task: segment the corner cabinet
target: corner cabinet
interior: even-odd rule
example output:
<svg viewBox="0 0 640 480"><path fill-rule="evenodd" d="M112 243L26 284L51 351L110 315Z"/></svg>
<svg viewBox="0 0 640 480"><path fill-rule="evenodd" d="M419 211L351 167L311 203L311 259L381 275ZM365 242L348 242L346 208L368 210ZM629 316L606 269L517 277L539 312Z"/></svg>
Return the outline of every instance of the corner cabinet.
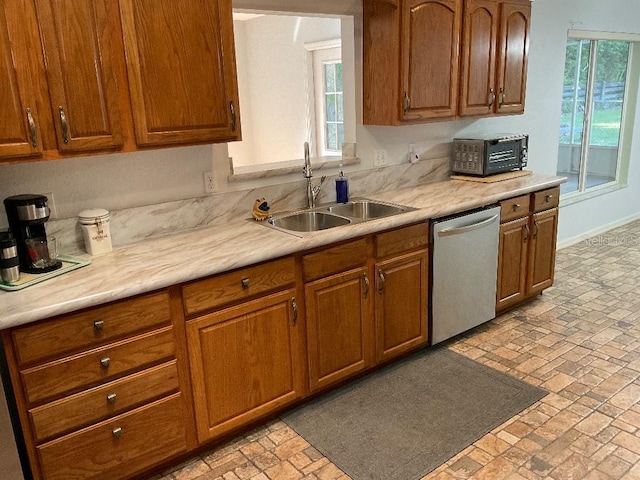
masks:
<svg viewBox="0 0 640 480"><path fill-rule="evenodd" d="M464 11L459 112L460 116L503 114L516 114L524 112L531 10L530 2L526 0L516 0L505 2L493 0L466 0Z"/></svg>
<svg viewBox="0 0 640 480"><path fill-rule="evenodd" d="M558 217L559 188L555 187L538 192L509 199L501 202L501 219L499 243L498 274L496 310L500 311L513 306L528 298L541 292L553 284L554 274Z"/></svg>
<svg viewBox="0 0 640 480"><path fill-rule="evenodd" d="M240 140L240 131L231 4L231 0L191 0L180 2L169 0L120 0L129 85L137 145L143 146Z"/></svg>
<svg viewBox="0 0 640 480"><path fill-rule="evenodd" d="M531 10L530 0L363 0L363 124L380 125L397 125L474 115L517 114L524 111Z"/></svg>

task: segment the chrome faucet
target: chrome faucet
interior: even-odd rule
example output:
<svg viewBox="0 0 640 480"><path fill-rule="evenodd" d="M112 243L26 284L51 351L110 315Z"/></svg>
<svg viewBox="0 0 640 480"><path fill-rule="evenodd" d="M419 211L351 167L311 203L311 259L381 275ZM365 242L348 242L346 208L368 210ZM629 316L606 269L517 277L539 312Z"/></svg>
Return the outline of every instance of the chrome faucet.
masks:
<svg viewBox="0 0 640 480"><path fill-rule="evenodd" d="M311 166L309 151L309 143L305 141L304 146L304 165L303 172L304 176L307 180L307 200L309 208L314 208L316 205L316 200L319 193L322 185L326 179L325 174L321 178L319 184L312 186L312 178L313 176Z"/></svg>

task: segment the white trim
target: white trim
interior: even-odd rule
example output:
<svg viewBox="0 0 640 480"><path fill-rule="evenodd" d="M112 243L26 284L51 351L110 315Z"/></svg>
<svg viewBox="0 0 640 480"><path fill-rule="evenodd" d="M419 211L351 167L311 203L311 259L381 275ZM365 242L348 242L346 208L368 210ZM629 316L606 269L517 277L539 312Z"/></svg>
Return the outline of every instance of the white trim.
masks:
<svg viewBox="0 0 640 480"><path fill-rule="evenodd" d="M304 44L304 48L308 51L312 51L333 48L342 47L342 43L341 38L336 38L338 39L334 39L322 41L306 43Z"/></svg>
<svg viewBox="0 0 640 480"><path fill-rule="evenodd" d="M568 29L568 38L573 38L593 40L606 40L617 41L640 42L640 34L617 32L606 32L598 31L580 30Z"/></svg>
<svg viewBox="0 0 640 480"><path fill-rule="evenodd" d="M595 236L640 219L640 212L639 212L607 224L598 227L558 243L556 247L559 250L576 244L586 240L591 237Z"/></svg>

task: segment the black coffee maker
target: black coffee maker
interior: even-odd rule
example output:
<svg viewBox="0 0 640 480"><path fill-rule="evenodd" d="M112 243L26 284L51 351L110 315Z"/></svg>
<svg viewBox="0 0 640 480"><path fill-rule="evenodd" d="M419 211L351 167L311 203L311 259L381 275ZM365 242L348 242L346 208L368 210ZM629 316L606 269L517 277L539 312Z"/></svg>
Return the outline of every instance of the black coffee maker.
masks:
<svg viewBox="0 0 640 480"><path fill-rule="evenodd" d="M20 271L30 273L46 273L62 267L62 262L50 257L45 224L49 218L50 212L47 202L47 197L43 195L24 194L5 198L4 203L8 219L9 227L15 238L20 262Z"/></svg>

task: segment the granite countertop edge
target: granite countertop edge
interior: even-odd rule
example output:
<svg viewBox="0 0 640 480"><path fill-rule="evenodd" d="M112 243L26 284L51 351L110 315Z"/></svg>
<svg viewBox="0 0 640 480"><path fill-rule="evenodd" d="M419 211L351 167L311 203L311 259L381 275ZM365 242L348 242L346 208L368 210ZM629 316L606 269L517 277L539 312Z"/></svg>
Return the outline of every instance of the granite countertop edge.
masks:
<svg viewBox="0 0 640 480"><path fill-rule="evenodd" d="M320 232L300 238L290 234L265 227L246 218L198 229L165 236L117 248L108 254L93 258L91 264L18 291L0 291L0 330L145 293L333 243L409 224L449 215L498 202L504 199L559 185L567 179L561 177L534 174L528 176L492 183L487 183L453 180L424 184L420 186L365 195L366 198L409 206L417 209L402 214Z"/></svg>

